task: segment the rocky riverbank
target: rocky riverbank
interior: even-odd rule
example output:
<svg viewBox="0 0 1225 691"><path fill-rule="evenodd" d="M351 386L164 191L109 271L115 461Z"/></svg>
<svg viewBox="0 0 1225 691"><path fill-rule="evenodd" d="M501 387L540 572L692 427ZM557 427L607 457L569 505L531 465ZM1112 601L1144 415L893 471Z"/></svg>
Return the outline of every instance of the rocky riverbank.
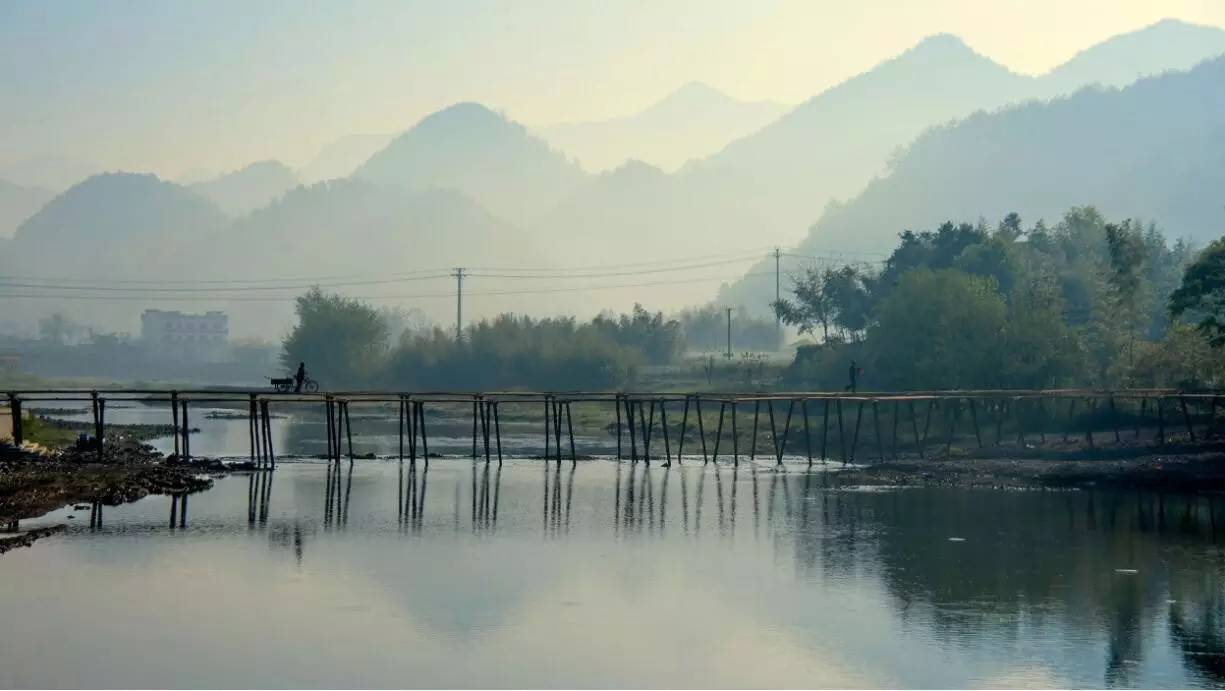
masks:
<svg viewBox="0 0 1225 691"><path fill-rule="evenodd" d="M135 501L151 494L193 493L210 488L213 480L205 474L219 470L214 463L185 463L164 457L150 446L129 437L107 435L104 455L100 459L91 447L73 445L58 449L27 446L19 449L0 442L0 524L14 531L22 519L37 517L69 504L98 502L109 506ZM22 543L32 542L31 533L23 533Z"/></svg>

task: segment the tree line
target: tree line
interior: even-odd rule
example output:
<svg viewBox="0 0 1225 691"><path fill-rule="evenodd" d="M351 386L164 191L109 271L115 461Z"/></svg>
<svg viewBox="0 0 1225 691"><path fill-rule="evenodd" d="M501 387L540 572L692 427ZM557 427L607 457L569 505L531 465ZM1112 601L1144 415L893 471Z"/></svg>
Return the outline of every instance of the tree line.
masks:
<svg viewBox="0 0 1225 691"><path fill-rule="evenodd" d="M297 323L283 342L282 363L288 371L305 362L313 377L332 387L367 385L411 389L482 389L522 387L544 389L610 388L627 384L643 367L675 364L687 349L710 350L725 345L727 315L716 307L689 309L672 318L637 305L627 314L603 313L585 322L572 317L540 318L507 314L469 324L457 342L454 333L429 324L417 313L376 308L361 301L313 289L296 299ZM733 343L738 350L756 347L777 348L777 334L772 320L749 318L741 312L734 319Z"/></svg>
<svg viewBox="0 0 1225 691"><path fill-rule="evenodd" d="M946 223L933 230L901 232L898 244L883 264L812 268L794 282L790 297L773 304L782 321L819 340L817 345L802 347L783 377L786 385L827 389L847 386L851 364L863 370L858 387L887 390L917 389L1166 386L1196 387L1217 386L1225 379L1225 361L1215 347L1225 343L1225 322L1216 321L1225 303L1225 248L1219 241L1198 255L1185 241L1169 242L1156 224L1133 221L1109 222L1093 207L1075 207L1051 227L1042 221L1025 228L1018 214L1009 214L992 229L985 224Z"/></svg>

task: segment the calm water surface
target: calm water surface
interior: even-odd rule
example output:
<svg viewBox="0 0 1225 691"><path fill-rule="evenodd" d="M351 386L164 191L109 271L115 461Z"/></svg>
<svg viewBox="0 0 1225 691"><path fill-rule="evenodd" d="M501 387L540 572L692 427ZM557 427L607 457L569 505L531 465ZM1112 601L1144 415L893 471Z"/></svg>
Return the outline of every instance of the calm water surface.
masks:
<svg viewBox="0 0 1225 691"><path fill-rule="evenodd" d="M67 532L1 557L0 686L342 686L1225 686L1225 601L1224 500L1136 493L844 488L829 472L776 471L769 465L652 467L607 461L486 463L449 459L415 464L367 460L332 468L322 462L283 463L272 476L231 475L186 503L160 496L103 510L102 527L90 527L90 511L64 510L25 525L66 522Z"/></svg>
<svg viewBox="0 0 1225 691"><path fill-rule="evenodd" d="M537 461L481 464L451 459L411 467L385 461L344 462L336 474L324 463L285 463L271 476L234 475L188 500L185 517L172 497L154 496L131 505L104 508L102 527L89 528L89 511L61 511L34 523L68 522L70 531L0 558L0 603L7 625L0 632L0 683L10 686L1215 686L1225 683L1225 559L1213 526L1225 513L1206 499L1156 495L917 489L865 491L832 489L830 475L758 466L661 468L600 461L544 465Z"/></svg>

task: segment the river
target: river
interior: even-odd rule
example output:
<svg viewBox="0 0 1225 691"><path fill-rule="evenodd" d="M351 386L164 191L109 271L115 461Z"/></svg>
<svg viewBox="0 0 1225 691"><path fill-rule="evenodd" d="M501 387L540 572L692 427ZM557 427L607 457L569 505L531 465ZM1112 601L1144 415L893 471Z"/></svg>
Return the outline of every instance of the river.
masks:
<svg viewBox="0 0 1225 691"><path fill-rule="evenodd" d="M274 474L233 474L185 502L164 495L102 510L101 525L91 525L91 510L63 509L22 527L66 523L66 531L0 557L1 686L411 687L1038 686L1225 686L1224 499L1145 493L841 487L823 466L809 473L802 463L704 466L695 458L669 469L605 460L553 463L517 458L499 464L449 458L411 464L385 459L330 465L310 458L281 462ZM193 451L243 456L247 421L209 418L200 413ZM323 443L317 422L291 416L273 420L279 446L303 454ZM389 451L396 442L395 421L353 420L360 451ZM107 409L108 422L160 422L149 409ZM471 442L456 434L450 444L460 453Z"/></svg>

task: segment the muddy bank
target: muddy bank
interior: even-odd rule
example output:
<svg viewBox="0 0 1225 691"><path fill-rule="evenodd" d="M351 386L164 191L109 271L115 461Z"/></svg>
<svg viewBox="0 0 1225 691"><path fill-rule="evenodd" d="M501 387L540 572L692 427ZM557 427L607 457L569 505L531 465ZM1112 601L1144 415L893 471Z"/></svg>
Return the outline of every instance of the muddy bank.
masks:
<svg viewBox="0 0 1225 691"><path fill-rule="evenodd" d="M100 460L92 448L72 446L56 450L17 449L7 444L0 444L0 524L14 530L18 521L39 516L69 504L97 502L106 505L115 505L138 500L150 494L169 494L198 492L210 488L213 480L201 473L218 470L214 464L182 463L163 457L150 446L131 439L113 438L108 435L105 455Z"/></svg>
<svg viewBox="0 0 1225 691"><path fill-rule="evenodd" d="M900 485L1018 488L1108 488L1182 492L1225 491L1225 452L1215 447L1174 453L1156 453L1113 458L972 458L955 456L948 459L924 459L912 457L848 467L833 474L837 483L847 485Z"/></svg>

